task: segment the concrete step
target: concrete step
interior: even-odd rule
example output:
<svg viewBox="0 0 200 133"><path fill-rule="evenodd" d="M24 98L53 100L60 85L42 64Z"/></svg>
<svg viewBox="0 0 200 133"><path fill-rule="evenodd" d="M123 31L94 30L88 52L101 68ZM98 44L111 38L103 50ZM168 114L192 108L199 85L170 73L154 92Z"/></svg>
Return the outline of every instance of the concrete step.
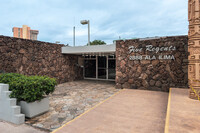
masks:
<svg viewBox="0 0 200 133"><path fill-rule="evenodd" d="M16 106L16 99L14 98L10 98L12 99L8 99L6 100L10 106Z"/></svg>
<svg viewBox="0 0 200 133"><path fill-rule="evenodd" d="M17 115L21 113L21 110L20 106L12 106L11 108L12 110L12 114Z"/></svg>
<svg viewBox="0 0 200 133"><path fill-rule="evenodd" d="M9 95L10 97L11 91L3 91L2 94L2 98L5 99L10 98Z"/></svg>
<svg viewBox="0 0 200 133"><path fill-rule="evenodd" d="M16 106L16 98L10 98L11 91L9 91L9 85L0 83L0 119L3 120L14 123L15 124L23 124L25 120L25 116L24 114L20 114L21 112L21 108L20 106Z"/></svg>
<svg viewBox="0 0 200 133"><path fill-rule="evenodd" d="M0 93L4 91L9 91L9 85L8 84L4 84L0 83Z"/></svg>
<svg viewBox="0 0 200 133"><path fill-rule="evenodd" d="M2 107L6 106L7 107L16 106L16 99L14 98L8 99L10 98L5 98L4 101L4 103L0 102L0 107ZM3 99L3 98L2 97L2 99Z"/></svg>
<svg viewBox="0 0 200 133"><path fill-rule="evenodd" d="M16 124L23 124L25 120L25 115L23 114L17 114L19 115L14 115L12 119L12 122Z"/></svg>

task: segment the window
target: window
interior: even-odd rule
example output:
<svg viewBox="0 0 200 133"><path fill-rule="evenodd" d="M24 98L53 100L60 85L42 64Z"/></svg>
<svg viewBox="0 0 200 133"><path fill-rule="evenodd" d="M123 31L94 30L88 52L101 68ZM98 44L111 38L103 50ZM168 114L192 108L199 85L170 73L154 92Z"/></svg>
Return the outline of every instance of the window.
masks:
<svg viewBox="0 0 200 133"><path fill-rule="evenodd" d="M20 28L18 28L18 36L20 39Z"/></svg>
<svg viewBox="0 0 200 133"><path fill-rule="evenodd" d="M85 68L85 77L88 78L96 78L96 58L95 60L91 59L93 60L90 59L89 60L85 60L84 64Z"/></svg>
<svg viewBox="0 0 200 133"><path fill-rule="evenodd" d="M85 55L87 56L83 56L85 57L84 72L84 77L87 78L92 78L108 80L115 80L116 72L116 66L115 55L107 56L93 56Z"/></svg>

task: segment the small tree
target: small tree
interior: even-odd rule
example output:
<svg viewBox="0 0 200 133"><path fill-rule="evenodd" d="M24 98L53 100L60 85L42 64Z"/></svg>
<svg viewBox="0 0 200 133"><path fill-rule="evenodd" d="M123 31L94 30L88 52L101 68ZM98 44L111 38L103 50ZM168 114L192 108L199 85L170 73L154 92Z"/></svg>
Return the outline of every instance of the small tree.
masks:
<svg viewBox="0 0 200 133"><path fill-rule="evenodd" d="M106 43L104 41L100 40L95 40L91 42L90 41L90 45L105 45ZM87 43L87 45L88 45L88 44Z"/></svg>

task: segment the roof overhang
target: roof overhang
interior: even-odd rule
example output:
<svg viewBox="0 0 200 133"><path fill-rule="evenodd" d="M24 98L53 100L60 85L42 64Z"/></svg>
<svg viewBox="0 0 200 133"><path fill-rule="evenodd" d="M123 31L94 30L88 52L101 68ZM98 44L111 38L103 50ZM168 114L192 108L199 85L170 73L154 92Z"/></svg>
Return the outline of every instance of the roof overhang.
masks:
<svg viewBox="0 0 200 133"><path fill-rule="evenodd" d="M69 47L71 46L62 47L62 53L65 54L75 54L79 55L86 54L101 54L101 53L105 54L109 54L113 53L111 54L115 53L116 49L116 45L115 44L112 44L108 45L101 45L87 46L83 46Z"/></svg>

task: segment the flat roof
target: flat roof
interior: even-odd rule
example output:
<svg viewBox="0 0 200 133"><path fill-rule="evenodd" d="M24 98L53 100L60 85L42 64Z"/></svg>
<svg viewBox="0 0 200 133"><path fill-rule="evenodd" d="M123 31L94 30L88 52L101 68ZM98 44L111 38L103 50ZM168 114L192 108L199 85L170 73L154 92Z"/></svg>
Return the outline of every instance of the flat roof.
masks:
<svg viewBox="0 0 200 133"><path fill-rule="evenodd" d="M115 53L116 49L116 44L110 44L108 45L100 45L84 46L80 46L72 47L68 46L62 47L62 53L65 54L79 54L77 55L84 54L90 54L105 53Z"/></svg>
<svg viewBox="0 0 200 133"><path fill-rule="evenodd" d="M177 35L173 36L160 36L150 37L138 38L136 37L128 39L129 38L125 39L127 38L114 40L114 41L118 41L125 40L123 41L128 40L133 40L138 39L139 41L150 40L158 39L172 37L177 37L188 36L186 35Z"/></svg>

